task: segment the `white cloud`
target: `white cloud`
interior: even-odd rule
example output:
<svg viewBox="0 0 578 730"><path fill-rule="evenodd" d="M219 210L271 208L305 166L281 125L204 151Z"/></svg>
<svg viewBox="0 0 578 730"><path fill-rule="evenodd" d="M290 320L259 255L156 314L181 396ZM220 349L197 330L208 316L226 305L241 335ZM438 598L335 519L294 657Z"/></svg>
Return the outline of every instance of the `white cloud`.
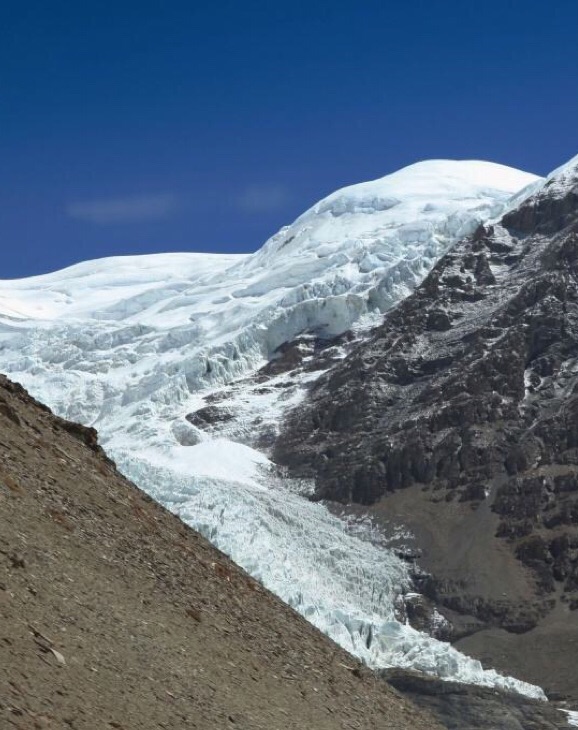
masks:
<svg viewBox="0 0 578 730"><path fill-rule="evenodd" d="M237 204L240 209L249 213L260 213L277 210L285 205L291 198L290 194L286 187L276 184L260 185L250 185L245 188L237 198Z"/></svg>
<svg viewBox="0 0 578 730"><path fill-rule="evenodd" d="M178 204L176 196L170 193L158 194L74 202L67 206L67 213L70 217L99 225L106 225L139 222L166 218L176 210Z"/></svg>

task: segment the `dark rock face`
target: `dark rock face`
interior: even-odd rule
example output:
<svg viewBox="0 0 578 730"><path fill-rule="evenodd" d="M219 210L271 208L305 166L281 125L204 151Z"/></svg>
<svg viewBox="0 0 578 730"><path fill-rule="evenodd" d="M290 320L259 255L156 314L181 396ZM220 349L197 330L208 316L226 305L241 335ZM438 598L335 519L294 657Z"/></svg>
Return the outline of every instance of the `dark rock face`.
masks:
<svg viewBox="0 0 578 730"><path fill-rule="evenodd" d="M417 488L443 514L474 511L483 514L492 538L517 558L520 575L531 575L532 602L490 599L468 589L468 578L450 588L434 575L431 593L451 610L472 615L486 626L500 626L510 631L528 631L559 602L571 610L578 608L578 169L551 182L492 227L481 227L444 257L417 290L388 315L367 341L320 379L307 402L289 415L273 456L296 475L316 478L316 498L361 504L387 513L400 489Z"/></svg>
<svg viewBox="0 0 578 730"><path fill-rule="evenodd" d="M225 408L215 405L208 405L192 413L186 415L186 419L193 425L202 429L207 429L215 424L224 423L233 419L235 415Z"/></svg>
<svg viewBox="0 0 578 730"><path fill-rule="evenodd" d="M345 331L342 335L330 338L321 338L314 334L304 334L290 342L284 343L278 347L273 358L259 371L258 378L269 378L284 373L294 374L298 371L307 371L311 369L322 369L330 367L342 357L342 351L355 338L351 331Z"/></svg>
<svg viewBox="0 0 578 730"><path fill-rule="evenodd" d="M419 706L427 710L449 730L541 730L551 730L568 727L566 717L558 710L548 705L513 694L508 695L486 688L443 681L407 671L385 670L382 673L389 683Z"/></svg>

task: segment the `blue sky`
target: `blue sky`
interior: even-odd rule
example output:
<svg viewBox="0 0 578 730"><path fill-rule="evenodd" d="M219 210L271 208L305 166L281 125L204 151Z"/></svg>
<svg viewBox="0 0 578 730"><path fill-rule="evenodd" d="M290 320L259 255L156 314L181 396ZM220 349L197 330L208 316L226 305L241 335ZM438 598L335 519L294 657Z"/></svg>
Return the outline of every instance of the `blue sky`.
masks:
<svg viewBox="0 0 578 730"><path fill-rule="evenodd" d="M110 255L167 251L252 251L316 200L343 185L377 177L421 159L443 157L488 159L543 174L578 153L578 2L427 0L342 2L266 0L98 2L8 2L0 9L0 238L2 249L1 279L50 271L81 260Z"/></svg>

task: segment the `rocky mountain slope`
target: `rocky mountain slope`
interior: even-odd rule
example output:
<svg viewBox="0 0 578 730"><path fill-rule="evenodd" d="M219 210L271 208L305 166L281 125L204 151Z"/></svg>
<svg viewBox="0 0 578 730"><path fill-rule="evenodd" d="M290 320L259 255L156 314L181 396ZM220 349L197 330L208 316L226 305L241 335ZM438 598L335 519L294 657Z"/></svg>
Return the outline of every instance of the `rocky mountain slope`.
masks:
<svg viewBox="0 0 578 730"><path fill-rule="evenodd" d="M275 728L389 728L396 730L551 730L568 727L566 717L553 706L518 695L448 683L398 671L385 676L408 700L338 647L221 554L205 540L123 478L98 445L95 431L56 417L19 387L0 375L0 726L22 730L175 728L271 730Z"/></svg>
<svg viewBox="0 0 578 730"><path fill-rule="evenodd" d="M492 316L534 273L539 251L570 231L575 207L572 165L546 181L485 163L432 163L416 165L386 179L340 191L318 204L251 257L216 257L182 254L87 263L43 277L0 286L0 364L63 414L100 426L106 450L139 485L204 534L341 645L374 667L404 666L493 688L489 690L405 673L387 676L402 690L433 711L446 728L494 728L499 717L501 730L565 726L564 717L549 706L494 691L503 686L538 697L541 690L499 675L406 623L465 646L492 666L546 684L551 693L573 693L572 601L573 533L564 527L543 539L552 557L560 544L565 557L549 591L530 542L531 559L522 564L527 538L536 537L517 514L525 499L513 505L513 532L493 538L499 522L509 525L507 510L500 519L492 510L510 477L537 467L510 459L511 442L523 443L526 431L516 431L507 385L510 368L492 361L477 371L468 350L480 322L490 319L495 331L511 326ZM102 596L121 595L125 587L91 574L97 556L116 567L141 597L106 640L122 647L126 661L107 655L117 676L132 676L143 660L133 616L145 611L148 630L159 622L147 596L181 588L198 597L189 614L199 629L199 582L217 585L208 605L227 646L233 646L217 604L232 607L221 588L239 574L221 556L195 566L196 594L185 577L186 553L173 581L164 567L156 573L157 538L166 524L189 536L184 526L139 495L138 507L157 515L104 552L80 551L87 535L108 536L127 518L121 503L103 503L90 478L79 505L60 491L61 472L48 472L53 480L34 490L34 501L48 495L49 529L68 523L55 563L76 556L99 594L98 632L106 625ZM90 588L81 576L56 580L34 550L30 559L5 551L10 578L23 578L7 592L28 609L37 588L22 571L30 561L52 580L41 588L62 617L73 579L81 605ZM369 502L374 516L412 530L423 551L417 565L409 565L407 547L400 552L364 519ZM361 513L362 523L339 520L322 505L302 498L309 483L284 477L269 458L272 443L279 462L289 464L297 477L317 478L315 497L336 513L338 500ZM47 658L61 664L70 648L34 622L51 613L41 604L28 629ZM367 326L412 289L444 250L451 253L415 297L399 307L376 334L368 334ZM511 441L492 436L488 429L465 435L460 422L469 402L495 430L514 428ZM437 377L453 378L458 355L474 391L461 401L459 381L436 402ZM30 472L40 480L41 465L62 469L73 451L61 446L59 463L48 457L47 440L41 436ZM261 694L244 716L225 722L270 727ZM200 716L218 726L225 716L203 688ZM174 628L173 652L183 649L178 622L162 602L160 629ZM6 532L14 544L33 532L12 510ZM210 690L223 681L222 660L239 667L217 643ZM59 422L61 427L95 446L93 432ZM188 665L167 695L185 697L183 676L196 666ZM27 494L10 471L4 487L8 494ZM276 439L284 413L298 405L283 439ZM525 396L544 385L524 369ZM398 346L410 348L409 365L386 354ZM274 667L272 678L288 680L297 664ZM3 413L14 426L31 425L9 406ZM244 672L236 701L243 704L252 686ZM56 624L83 647L73 621ZM480 227L480 221L506 211L501 225ZM250 584L249 595L267 595L245 576L234 589ZM49 721L35 708L22 723ZM344 676L371 675L346 663ZM429 300L423 317L411 303ZM512 200L509 193L528 182L532 185ZM423 434L417 424L423 410L428 425ZM25 647L22 642L12 654L19 663ZM130 566L120 555L137 550ZM145 574L132 574L133 564L144 565ZM23 460L13 466L24 482ZM474 236L451 250L459 238L470 233ZM298 407L312 387L313 399ZM174 556L159 561L172 569ZM235 635L245 637L240 618ZM248 638L262 641L256 628ZM93 657L100 651L87 639Z"/></svg>
<svg viewBox="0 0 578 730"><path fill-rule="evenodd" d="M55 417L20 388L0 375L0 727L10 729L135 730L139 728L257 729L292 728L383 728L416 730L443 727L424 711L415 708L232 563L205 540L123 478L97 444L95 431Z"/></svg>
<svg viewBox="0 0 578 730"><path fill-rule="evenodd" d="M291 413L274 451L275 460L290 467L294 475L315 478L315 498L355 506L385 521L404 524L413 532L415 554L429 575L421 575L421 588L448 620L442 630L461 647L493 665L543 686L554 695L578 697L578 412L578 161L578 157L517 198L498 223L482 226L445 254L417 290L387 315L371 337L312 386L310 397ZM420 606L413 619L427 623L427 608Z"/></svg>

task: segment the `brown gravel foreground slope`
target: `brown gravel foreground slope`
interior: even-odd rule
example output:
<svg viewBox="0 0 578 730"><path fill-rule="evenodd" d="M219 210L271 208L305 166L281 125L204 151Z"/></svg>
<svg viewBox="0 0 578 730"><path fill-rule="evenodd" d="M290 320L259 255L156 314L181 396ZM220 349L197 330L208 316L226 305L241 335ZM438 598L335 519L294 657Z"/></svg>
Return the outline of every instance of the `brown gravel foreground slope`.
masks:
<svg viewBox="0 0 578 730"><path fill-rule="evenodd" d="M329 730L347 728L435 729L441 726L374 676L218 552L209 543L119 475L96 444L96 432L58 419L15 384L0 375L0 729L132 730L138 728L200 728Z"/></svg>

